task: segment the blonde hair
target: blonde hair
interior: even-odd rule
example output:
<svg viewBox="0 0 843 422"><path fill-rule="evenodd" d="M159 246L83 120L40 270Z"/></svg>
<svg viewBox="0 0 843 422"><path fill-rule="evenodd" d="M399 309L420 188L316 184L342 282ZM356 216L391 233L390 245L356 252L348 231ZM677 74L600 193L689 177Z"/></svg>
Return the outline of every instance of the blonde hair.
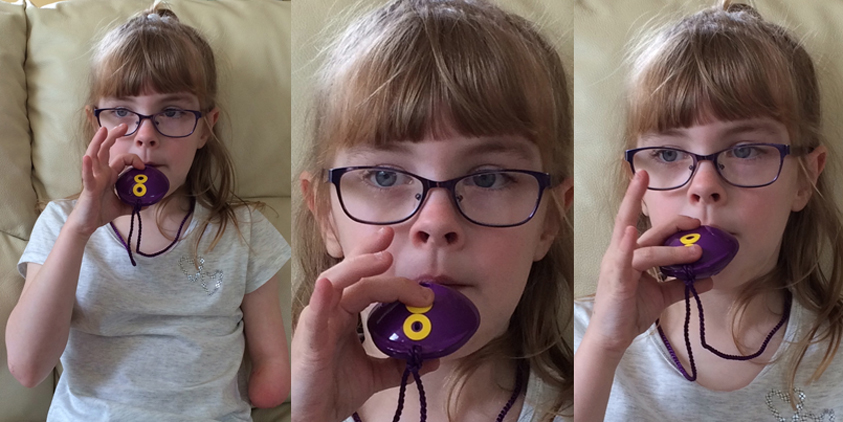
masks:
<svg viewBox="0 0 843 422"><path fill-rule="evenodd" d="M625 142L627 148L634 148L637 138L643 134L716 121L730 121L767 116L784 124L795 150L812 150L822 144L819 88L813 62L805 48L782 27L766 21L749 5L732 3L728 0L690 16L644 40L634 54L628 90ZM788 369L789 394L794 390L797 369L810 345L826 341L824 358L806 383L818 379L831 362L838 349L843 331L843 228L840 212L832 198L827 172L819 176L814 192L804 210L791 213L784 232L777 264L773 270L746 284L736 304L738 310L745 309L751 299L760 293L788 289L800 304L817 315L806 334L791 346L794 353ZM831 257L830 272L824 271L820 261L822 256ZM808 178L803 155L799 158L801 178ZM638 230L650 228L649 220L642 214ZM740 326L737 317L732 326Z"/></svg>
<svg viewBox="0 0 843 422"><path fill-rule="evenodd" d="M203 116L199 122L205 125L198 130L212 130L205 145L197 151L183 186L187 195L209 210L209 216L200 223L194 249L194 258L198 253L198 247L205 229L213 222L219 223L219 228L208 249L212 251L230 221L239 232L239 226L234 211L235 207L251 204L234 195L235 173L230 154L218 135L217 128L211 129L205 115L217 106L217 73L214 55L210 46L197 30L180 22L174 12L159 5L136 15L120 26L108 32L95 48L91 61L89 105L94 105L103 97L122 97L142 95L148 88L160 93L188 92L198 98ZM89 123L86 127L86 139L93 138L94 130ZM161 202L172 200L172 195Z"/></svg>
<svg viewBox="0 0 843 422"><path fill-rule="evenodd" d="M451 0L396 0L369 13L350 25L328 50L327 60L317 77L312 115L312 144L302 169L312 175L310 195L298 205L296 216L296 252L302 272L294 301L294 322L309 300L317 275L340 261L328 255L317 224L329 211L329 187L324 175L338 150L362 144L378 147L400 140L419 141L429 136L443 140L451 129L464 136L521 135L535 143L541 151L543 170L550 173L553 187L572 175L572 120L565 73L558 54L532 24L485 1ZM572 402L572 350L564 338L572 313L572 238L569 217L558 197L549 206L548 218L561 229L545 258L533 264L529 278L506 333L471 355L457 372L451 396L451 404L469 375L483 362L494 356L512 356L521 370L528 368L559 393L542 418L561 413Z"/></svg>

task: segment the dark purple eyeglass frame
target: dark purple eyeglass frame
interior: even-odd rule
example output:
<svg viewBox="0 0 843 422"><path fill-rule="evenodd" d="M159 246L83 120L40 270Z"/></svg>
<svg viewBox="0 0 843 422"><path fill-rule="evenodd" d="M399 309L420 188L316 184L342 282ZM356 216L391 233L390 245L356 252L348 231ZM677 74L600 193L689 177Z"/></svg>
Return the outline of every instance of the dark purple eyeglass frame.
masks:
<svg viewBox="0 0 843 422"><path fill-rule="evenodd" d="M101 128L100 115L102 111L119 110L123 110L135 114L139 119L137 122L135 130L128 132L122 136L129 136L133 134L138 130L144 119L149 119L158 133L169 138L183 138L192 135L198 125L198 120L203 116L202 112L194 110L178 109L170 109L149 115L144 115L125 108L94 108L94 114L97 119L98 124ZM162 133L158 127L153 117L168 111L176 111L189 112L194 114L196 118L195 120L193 129L188 134L180 136L173 136Z"/></svg>
<svg viewBox="0 0 843 422"><path fill-rule="evenodd" d="M532 219L540 204L544 190L551 185L550 175L547 173L524 170L501 169L480 171L445 181L435 181L404 171L388 167L366 166L353 166L328 169L328 179L336 188L339 200L345 214L355 222L374 225L388 225L401 223L410 219L419 211L427 196L430 189L437 188L443 188L449 191L459 213L469 221L480 226L505 228L522 225ZM539 185L538 196L533 210L528 217L517 223L505 225L492 225L478 222L466 216L459 204L455 187L458 182L467 178L485 174L501 173L502 172L522 173L534 177ZM342 198L340 183L341 177L349 171L362 169L373 170L380 170L404 174L421 182L423 189L416 208L410 215L403 219L387 222L372 222L359 219L351 215L346 208Z"/></svg>
<svg viewBox="0 0 843 422"><path fill-rule="evenodd" d="M762 143L753 143L749 144L743 144L727 148L711 154L706 155L702 155L676 148L658 146L637 148L626 150L624 158L628 162L633 173L636 171L633 162L633 158L636 153L646 150L671 150L684 153L692 156L694 160L693 168L687 179L681 184L674 187L664 188L653 188L648 186L649 190L663 191L677 189L687 184L693 177L697 170L700 161L708 160L712 162L719 176L726 182L733 186L745 188L755 188L767 186L775 182L779 177L783 164L784 158L791 153L791 146L784 144ZM741 185L730 182L722 173L717 161L717 157L722 153L736 148L745 147L757 146L759 145L775 147L780 153L780 162L778 171L774 179L768 183L757 185ZM809 153L813 148L807 148Z"/></svg>

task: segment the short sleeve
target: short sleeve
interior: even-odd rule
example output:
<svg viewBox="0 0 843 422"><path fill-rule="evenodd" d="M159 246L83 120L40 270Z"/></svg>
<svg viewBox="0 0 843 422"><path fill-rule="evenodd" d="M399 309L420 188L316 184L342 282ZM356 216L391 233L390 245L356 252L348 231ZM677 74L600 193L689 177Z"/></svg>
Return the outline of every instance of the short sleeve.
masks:
<svg viewBox="0 0 843 422"><path fill-rule="evenodd" d="M50 202L42 213L41 213L34 226L28 243L18 263L17 267L20 274L25 278L28 263L43 265L46 259L53 247L62 228L74 206L75 201L65 200Z"/></svg>
<svg viewBox="0 0 843 422"><path fill-rule="evenodd" d="M283 237L275 228L258 210L250 209L250 227L246 228L241 227L241 230L249 232L249 255L245 293L251 293L259 288L280 270L291 257L291 247Z"/></svg>
<svg viewBox="0 0 843 422"><path fill-rule="evenodd" d="M589 323L593 310L594 303L593 298L588 299L576 300L574 302L574 351L576 352L584 335L586 329Z"/></svg>

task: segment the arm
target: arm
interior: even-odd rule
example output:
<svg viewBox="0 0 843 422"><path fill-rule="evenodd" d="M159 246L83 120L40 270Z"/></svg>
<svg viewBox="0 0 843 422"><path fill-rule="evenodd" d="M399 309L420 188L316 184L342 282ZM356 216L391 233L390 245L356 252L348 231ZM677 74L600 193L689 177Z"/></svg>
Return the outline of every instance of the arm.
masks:
<svg viewBox="0 0 843 422"><path fill-rule="evenodd" d="M668 223L653 227L639 237L635 226L641 211L641 204L648 185L648 175L642 171L634 175L618 213L610 245L602 260L592 316L575 356L574 395L574 418L576 422L602 421L605 415L616 370L625 352L635 338L653 324L666 307L684 297L684 284L678 281L660 282L647 273L648 269L660 266L693 262L700 258L702 250L696 247L681 248L661 246L665 238L678 231L699 227L699 220L679 215ZM707 291L712 288L712 279L698 281L697 288Z"/></svg>
<svg viewBox="0 0 843 422"><path fill-rule="evenodd" d="M71 319L82 256L88 237L76 233L66 224L62 229L54 247L43 266L31 263L27 264L27 275L23 291L17 304L10 314L6 330L6 341L8 356L8 367L13 376L23 385L30 388L37 386L47 377L56 365L67 344Z"/></svg>
<svg viewBox="0 0 843 422"><path fill-rule="evenodd" d="M267 408L279 405L288 397L290 390L290 363L280 305L278 275L275 275L261 287L245 296L241 306L244 321L247 346L252 363L252 369L249 382L249 397L253 405L260 408Z"/></svg>
<svg viewBox="0 0 843 422"><path fill-rule="evenodd" d="M71 317L84 249L90 237L95 230L120 215L129 214L131 207L120 202L112 190L119 171L130 165L143 169L143 163L136 155L124 154L109 162L111 145L127 131L125 125L121 125L110 133L102 127L93 138L83 159L82 168L83 190L73 210L68 217L43 265L28 263L26 281L20 299L10 315L6 330L6 342L8 354L8 367L15 378L25 386L34 387L44 380L56 365L67 344Z"/></svg>

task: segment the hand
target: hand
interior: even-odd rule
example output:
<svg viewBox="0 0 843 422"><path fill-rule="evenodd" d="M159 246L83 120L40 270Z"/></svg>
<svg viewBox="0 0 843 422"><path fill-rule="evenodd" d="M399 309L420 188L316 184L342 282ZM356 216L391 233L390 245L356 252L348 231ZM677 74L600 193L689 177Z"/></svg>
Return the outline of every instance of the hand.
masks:
<svg viewBox="0 0 843 422"><path fill-rule="evenodd" d="M301 312L292 343L292 412L294 421L339 421L349 416L366 402L375 392L399 385L406 364L402 360L377 358L367 355L358 337L356 330L359 313L372 303L400 301L410 306L423 307L432 304L434 297L432 291L407 278L380 276L392 266L392 255L385 251L393 239L394 231L385 226L372 237L363 239L355 250L345 256L342 262L324 272L318 277L309 304ZM438 367L438 361L424 362L421 373L430 372Z"/></svg>
<svg viewBox="0 0 843 422"><path fill-rule="evenodd" d="M119 174L127 165L143 170L145 166L141 159L135 154L123 154L114 158L109 162L111 148L117 139L126 133L127 127L124 123L110 131L103 127L97 131L88 147L82 163L82 173L83 189L70 216L67 223L81 235L88 237L98 228L120 216L130 214L133 207L120 201L113 190Z"/></svg>
<svg viewBox="0 0 843 422"><path fill-rule="evenodd" d="M662 246L667 237L681 230L689 230L700 226L699 220L684 216L678 216L671 221L649 229L636 240L637 232L635 226L641 212L641 203L648 186L648 175L643 171L639 171L630 183L617 216L611 243L602 261L595 299L593 315L586 332L602 351L619 360L636 336L640 334L653 324L666 307L684 298L684 282L677 280L660 282L646 272L654 267L694 262L702 256L702 250L697 244L690 247L674 247ZM712 286L711 278L695 282L698 293L710 290Z"/></svg>

